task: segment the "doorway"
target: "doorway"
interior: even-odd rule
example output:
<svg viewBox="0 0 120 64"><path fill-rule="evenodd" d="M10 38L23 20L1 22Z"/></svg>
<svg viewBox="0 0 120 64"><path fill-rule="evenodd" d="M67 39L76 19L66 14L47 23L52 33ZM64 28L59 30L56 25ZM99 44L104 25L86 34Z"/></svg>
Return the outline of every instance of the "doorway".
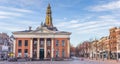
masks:
<svg viewBox="0 0 120 64"><path fill-rule="evenodd" d="M40 51L39 55L41 60L45 59L44 58L44 49L40 49Z"/></svg>

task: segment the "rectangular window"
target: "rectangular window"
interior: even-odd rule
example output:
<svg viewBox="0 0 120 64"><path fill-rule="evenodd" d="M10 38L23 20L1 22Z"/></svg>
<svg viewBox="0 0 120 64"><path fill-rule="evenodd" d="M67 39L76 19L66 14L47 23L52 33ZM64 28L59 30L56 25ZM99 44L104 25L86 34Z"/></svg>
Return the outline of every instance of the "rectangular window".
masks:
<svg viewBox="0 0 120 64"><path fill-rule="evenodd" d="M56 57L59 57L59 50L57 50L56 53Z"/></svg>
<svg viewBox="0 0 120 64"><path fill-rule="evenodd" d="M47 45L50 46L51 42L50 44L50 41L47 41Z"/></svg>
<svg viewBox="0 0 120 64"><path fill-rule="evenodd" d="M120 53L118 53L118 58L120 58Z"/></svg>
<svg viewBox="0 0 120 64"><path fill-rule="evenodd" d="M40 41L40 44L39 44L42 48L44 45L44 41Z"/></svg>
<svg viewBox="0 0 120 64"><path fill-rule="evenodd" d="M59 40L56 40L56 46L59 46Z"/></svg>
<svg viewBox="0 0 120 64"><path fill-rule="evenodd" d="M28 46L28 40L25 40L25 41L24 45L27 46Z"/></svg>
<svg viewBox="0 0 120 64"><path fill-rule="evenodd" d="M35 46L37 46L37 41L34 41L33 44Z"/></svg>
<svg viewBox="0 0 120 64"><path fill-rule="evenodd" d="M24 57L28 57L28 49L25 49L24 52Z"/></svg>
<svg viewBox="0 0 120 64"><path fill-rule="evenodd" d="M18 40L18 46L22 46L22 40Z"/></svg>
<svg viewBox="0 0 120 64"><path fill-rule="evenodd" d="M62 51L62 57L66 56L65 55L64 48Z"/></svg>
<svg viewBox="0 0 120 64"><path fill-rule="evenodd" d="M65 46L65 40L62 40L62 46Z"/></svg>
<svg viewBox="0 0 120 64"><path fill-rule="evenodd" d="M28 53L28 49L26 49L25 48L24 53Z"/></svg>
<svg viewBox="0 0 120 64"><path fill-rule="evenodd" d="M20 49L18 49L18 53L21 53L23 51Z"/></svg>

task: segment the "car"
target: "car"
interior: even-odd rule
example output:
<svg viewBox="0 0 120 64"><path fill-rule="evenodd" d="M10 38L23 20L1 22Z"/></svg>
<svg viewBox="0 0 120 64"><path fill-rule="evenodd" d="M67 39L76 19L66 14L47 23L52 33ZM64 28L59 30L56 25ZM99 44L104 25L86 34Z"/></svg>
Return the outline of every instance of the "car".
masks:
<svg viewBox="0 0 120 64"><path fill-rule="evenodd" d="M79 60L79 58L74 56L70 57L74 60Z"/></svg>

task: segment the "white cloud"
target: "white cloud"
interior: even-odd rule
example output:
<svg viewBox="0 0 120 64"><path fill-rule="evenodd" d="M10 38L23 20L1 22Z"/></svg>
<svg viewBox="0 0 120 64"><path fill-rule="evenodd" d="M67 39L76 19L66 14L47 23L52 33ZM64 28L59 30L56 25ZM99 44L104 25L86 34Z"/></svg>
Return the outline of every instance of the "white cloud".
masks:
<svg viewBox="0 0 120 64"><path fill-rule="evenodd" d="M77 30L87 30L91 29L91 30L95 28L98 28L108 26L119 25L120 23L120 22L114 21L95 21L97 22L93 21L94 22L96 23L94 24L89 24L89 26L87 22L85 26L84 24L84 27L80 28L75 29Z"/></svg>
<svg viewBox="0 0 120 64"><path fill-rule="evenodd" d="M8 16L0 16L0 19L10 18Z"/></svg>
<svg viewBox="0 0 120 64"><path fill-rule="evenodd" d="M97 27L90 29L79 30L79 32L76 32L80 34L85 33L83 34L88 33L93 33L103 30L104 30L108 31L109 29L110 28L114 26L107 26L105 27ZM101 32L99 32L99 33L100 33Z"/></svg>
<svg viewBox="0 0 120 64"><path fill-rule="evenodd" d="M8 27L4 27L4 30L3 27L0 27L0 29L7 31L21 31L26 29L22 27L17 27L13 26L15 27L10 26Z"/></svg>
<svg viewBox="0 0 120 64"><path fill-rule="evenodd" d="M7 6L10 6L24 8L32 8L37 7L38 8L42 5L40 4L45 4L43 2L47 0L13 0L15 1L7 0L0 0L0 3Z"/></svg>
<svg viewBox="0 0 120 64"><path fill-rule="evenodd" d="M25 9L17 8L10 7L0 6L0 9L5 10L14 11L19 12L32 13L33 13L33 11Z"/></svg>
<svg viewBox="0 0 120 64"><path fill-rule="evenodd" d="M12 12L0 11L0 15L7 16L22 16L24 14L13 12Z"/></svg>
<svg viewBox="0 0 120 64"><path fill-rule="evenodd" d="M116 16L108 15L101 15L103 16L98 16L98 18L103 19L114 19L115 17Z"/></svg>
<svg viewBox="0 0 120 64"><path fill-rule="evenodd" d="M57 25L57 27L64 27L68 29L73 29L81 27L85 27L91 25L95 25L95 24L99 22L97 21L85 22L80 22L79 20L72 20L68 22L62 22Z"/></svg>
<svg viewBox="0 0 120 64"><path fill-rule="evenodd" d="M80 21L78 20L70 20L72 21L67 21L61 22L55 25L59 26L57 27L61 27L74 23L78 23ZM61 21L60 19L59 21Z"/></svg>
<svg viewBox="0 0 120 64"><path fill-rule="evenodd" d="M40 24L40 22L33 21L27 20L19 20L15 22L12 23L16 24L28 26L32 26Z"/></svg>
<svg viewBox="0 0 120 64"><path fill-rule="evenodd" d="M120 9L120 0L116 1L114 1L104 4L93 6L90 7L92 11L106 11L113 10Z"/></svg>
<svg viewBox="0 0 120 64"><path fill-rule="evenodd" d="M73 20L68 23L67 22L63 22L59 24L59 28L65 29L65 30L72 30L75 34L76 32L80 32L79 35L80 33L84 33L85 34L85 33L93 33L94 31L103 30L103 29L107 29L106 32L110 28L114 26L119 26L120 25L120 22L116 20L114 20L114 18L110 20L109 20L109 17L111 18L112 16L100 16L105 19L100 19L100 18L98 19L99 21L80 22L78 20L74 20L74 22L73 22ZM74 23L74 22L76 22ZM65 27L63 28L63 27ZM99 16L98 16L99 17ZM104 32L104 31L103 32Z"/></svg>
<svg viewBox="0 0 120 64"><path fill-rule="evenodd" d="M10 12L4 11L0 11L0 19L6 19L7 20L11 18L20 17L24 16L24 14L15 12Z"/></svg>
<svg viewBox="0 0 120 64"><path fill-rule="evenodd" d="M68 23L78 23L80 21L78 20L73 20Z"/></svg>
<svg viewBox="0 0 120 64"><path fill-rule="evenodd" d="M25 9L18 8L14 8L10 7L0 6L1 11L0 12L0 19L9 18L20 17L24 17L27 13L31 13L29 14L33 13L33 11Z"/></svg>
<svg viewBox="0 0 120 64"><path fill-rule="evenodd" d="M37 23L30 21L17 21L16 19L16 22L10 23L8 23L12 21L6 22L0 22L0 27L1 25L0 30L5 31L11 31L9 32L14 31L20 31L28 29L28 26L32 26L33 28L32 29L37 27L34 26L38 23L36 22ZM3 30L3 28L4 28L4 29Z"/></svg>

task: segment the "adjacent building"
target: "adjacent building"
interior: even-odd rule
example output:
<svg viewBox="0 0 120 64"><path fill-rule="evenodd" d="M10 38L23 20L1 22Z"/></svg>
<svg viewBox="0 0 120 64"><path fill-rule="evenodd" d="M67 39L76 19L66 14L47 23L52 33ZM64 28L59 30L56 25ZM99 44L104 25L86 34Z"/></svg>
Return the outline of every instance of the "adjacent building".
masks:
<svg viewBox="0 0 120 64"><path fill-rule="evenodd" d="M12 42L10 41L10 37L5 33L0 33L0 60L2 60L7 59L8 55L8 53L12 52L12 46L11 48Z"/></svg>
<svg viewBox="0 0 120 64"><path fill-rule="evenodd" d="M70 58L72 56L76 56L76 48L75 47L71 45L70 48Z"/></svg>
<svg viewBox="0 0 120 64"><path fill-rule="evenodd" d="M111 58L115 58L114 59L116 58L117 46L116 48L117 44L116 35L116 31L117 27L114 27L110 29L110 35L109 33L110 42L109 40L110 46L110 50Z"/></svg>
<svg viewBox="0 0 120 64"><path fill-rule="evenodd" d="M105 60L103 59L120 59L120 28L114 27L113 27L109 29L109 36L103 37L101 39L92 41L93 42L89 44L91 44L89 48L88 46L89 50L88 54L90 54L90 58L94 58L99 59L97 58ZM87 48L82 45L86 43L83 42L80 46L79 44L80 48L80 53L84 54L86 54L82 52L85 52L81 50L85 50Z"/></svg>
<svg viewBox="0 0 120 64"><path fill-rule="evenodd" d="M43 59L58 58L69 58L70 56L70 37L71 33L69 32L64 31L60 31L55 27L54 26L52 22L52 15L51 15L52 13L50 3L47 8L45 22L43 23L34 30L33 31L31 27L30 26L28 30L20 31L13 32L14 39L13 48L13 52L15 57L18 58L16 57L23 58L28 57L34 59Z"/></svg>
<svg viewBox="0 0 120 64"><path fill-rule="evenodd" d="M117 53L116 51L117 55L117 59L120 59L120 28L116 30L116 36L117 44L116 49L117 47Z"/></svg>

